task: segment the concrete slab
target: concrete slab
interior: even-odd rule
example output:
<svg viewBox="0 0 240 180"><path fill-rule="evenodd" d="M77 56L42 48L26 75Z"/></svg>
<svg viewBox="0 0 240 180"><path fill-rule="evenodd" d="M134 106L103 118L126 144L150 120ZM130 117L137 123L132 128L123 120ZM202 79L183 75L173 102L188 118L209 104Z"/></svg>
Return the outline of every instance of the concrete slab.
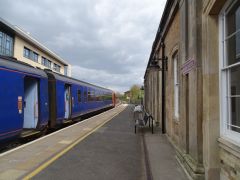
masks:
<svg viewBox="0 0 240 180"><path fill-rule="evenodd" d="M0 180L15 179L19 178L20 177L26 173L26 171L21 170L17 170L12 169L8 170L7 170L1 173L0 176Z"/></svg>
<svg viewBox="0 0 240 180"><path fill-rule="evenodd" d="M181 167L178 163L176 159L176 154L174 149L168 140L166 136L166 135L161 134L160 129L155 129L155 133L153 134L152 135L150 131L145 131L144 136L147 148L150 165L152 174L154 180L187 180L188 178Z"/></svg>

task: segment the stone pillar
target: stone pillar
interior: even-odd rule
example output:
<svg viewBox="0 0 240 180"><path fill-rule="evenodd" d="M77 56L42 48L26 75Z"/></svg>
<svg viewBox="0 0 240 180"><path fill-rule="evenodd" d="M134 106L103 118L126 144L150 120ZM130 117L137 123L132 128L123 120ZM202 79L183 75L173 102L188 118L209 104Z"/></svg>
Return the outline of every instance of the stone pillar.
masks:
<svg viewBox="0 0 240 180"><path fill-rule="evenodd" d="M205 170L205 179L220 179L220 166L219 149L217 140L220 135L220 125L219 108L220 110L219 103L219 69L219 56L218 45L219 47L218 20L219 20L218 13L210 15L210 10L215 7L213 5L213 0L207 0L204 5L203 20L203 28L202 37L203 41L202 45L203 71L203 100L204 104L203 109L203 153L204 157L203 161ZM221 7L218 1L214 1L217 7Z"/></svg>
<svg viewBox="0 0 240 180"><path fill-rule="evenodd" d="M158 71L156 72L157 76L157 82L156 80L157 91L157 95L156 99L157 105L156 103L157 109L156 114L157 112L156 119L156 126L159 126L160 124L160 117L161 119L160 112L161 112L160 109L161 108L160 103L161 105L160 96L160 87L161 89L160 82L160 72Z"/></svg>
<svg viewBox="0 0 240 180"><path fill-rule="evenodd" d="M181 140L179 143L180 150L181 152L179 153L183 154L188 153L188 146L189 148L188 141L188 119L187 115L188 103L188 87L186 83L188 83L188 78L187 76L183 76L180 71L180 98L180 112L180 117L179 130L180 128L179 136ZM187 8L187 2L186 0L182 0L179 4L180 18L180 43L181 41L179 48L179 62L180 66L186 62L188 52L187 48L188 38L188 22L187 15L188 17ZM179 158L181 157L180 155Z"/></svg>
<svg viewBox="0 0 240 180"><path fill-rule="evenodd" d="M158 86L158 72L156 69L154 72L154 117L157 122L158 120L158 112L157 114L158 110L158 90L157 92Z"/></svg>
<svg viewBox="0 0 240 180"><path fill-rule="evenodd" d="M191 70L187 75L181 75L180 84L182 84L181 90L180 111L180 115L181 119L180 128L181 129L180 138L182 138L182 142L180 142L180 148L178 156L179 160L183 163L187 171L193 179L204 179L203 156L203 144L202 121L202 117L203 111L202 100L203 96L202 89L202 55L201 51L202 43L202 25L201 27L202 19L202 0L182 0L180 3L180 33L181 31L180 40L180 58L180 64L184 64L187 60L192 59L196 61L196 68Z"/></svg>
<svg viewBox="0 0 240 180"><path fill-rule="evenodd" d="M189 121L189 153L187 157L187 161L190 168L190 175L195 179L204 179L203 156L203 144L202 121L202 112L203 114L202 105L202 56L201 52L202 42L202 28L201 24L202 20L202 0L188 0L188 14L189 12L188 21L188 59L193 59L197 62L197 67L189 73L189 107L188 111Z"/></svg>
<svg viewBox="0 0 240 180"><path fill-rule="evenodd" d="M151 86L150 95L150 112L148 113L153 114L153 74L151 70L150 72L150 85L151 83L150 88Z"/></svg>

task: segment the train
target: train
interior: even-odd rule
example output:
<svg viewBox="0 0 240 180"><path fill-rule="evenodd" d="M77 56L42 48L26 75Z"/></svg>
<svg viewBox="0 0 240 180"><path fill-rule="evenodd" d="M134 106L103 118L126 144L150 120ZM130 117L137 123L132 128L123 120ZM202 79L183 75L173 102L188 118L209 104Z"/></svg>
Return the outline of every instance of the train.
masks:
<svg viewBox="0 0 240 180"><path fill-rule="evenodd" d="M77 121L81 119L81 117L87 114L112 108L116 105L116 97L114 91L82 81L56 73L50 70L37 68L11 57L0 56L0 138L0 143L15 140L44 132L49 129L54 129L68 122Z"/></svg>

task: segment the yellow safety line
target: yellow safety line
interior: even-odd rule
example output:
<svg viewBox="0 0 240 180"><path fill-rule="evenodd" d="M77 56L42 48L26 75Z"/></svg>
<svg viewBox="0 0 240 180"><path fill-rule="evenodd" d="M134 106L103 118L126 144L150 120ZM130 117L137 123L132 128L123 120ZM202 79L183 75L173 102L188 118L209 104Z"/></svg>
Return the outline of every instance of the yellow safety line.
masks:
<svg viewBox="0 0 240 180"><path fill-rule="evenodd" d="M123 109L112 117L107 120L93 129L93 130L87 133L83 136L78 139L69 146L57 154L46 162L44 163L36 169L24 177L23 180L28 180L34 177L35 176L51 164L62 156L70 150L84 139L91 134L97 130L105 124L121 113L126 107L123 108Z"/></svg>

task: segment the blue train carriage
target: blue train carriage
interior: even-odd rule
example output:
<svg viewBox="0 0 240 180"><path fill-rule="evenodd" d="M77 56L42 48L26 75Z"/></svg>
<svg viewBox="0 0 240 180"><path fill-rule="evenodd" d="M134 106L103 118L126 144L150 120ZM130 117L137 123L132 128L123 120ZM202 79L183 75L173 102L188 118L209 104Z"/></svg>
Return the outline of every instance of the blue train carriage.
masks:
<svg viewBox="0 0 240 180"><path fill-rule="evenodd" d="M0 56L0 120L1 124L0 129L0 142L12 139L18 136L24 137L38 133L39 133L47 127L49 118L48 95L48 81L46 73L42 71L24 63L21 63L13 58Z"/></svg>
<svg viewBox="0 0 240 180"><path fill-rule="evenodd" d="M112 91L107 89L96 86L82 81L65 76L55 73L49 70L45 70L48 76L49 82L49 95L50 117L50 128L55 128L64 123L70 122L74 120L78 120L81 116L95 111L102 110L113 106L112 95Z"/></svg>

